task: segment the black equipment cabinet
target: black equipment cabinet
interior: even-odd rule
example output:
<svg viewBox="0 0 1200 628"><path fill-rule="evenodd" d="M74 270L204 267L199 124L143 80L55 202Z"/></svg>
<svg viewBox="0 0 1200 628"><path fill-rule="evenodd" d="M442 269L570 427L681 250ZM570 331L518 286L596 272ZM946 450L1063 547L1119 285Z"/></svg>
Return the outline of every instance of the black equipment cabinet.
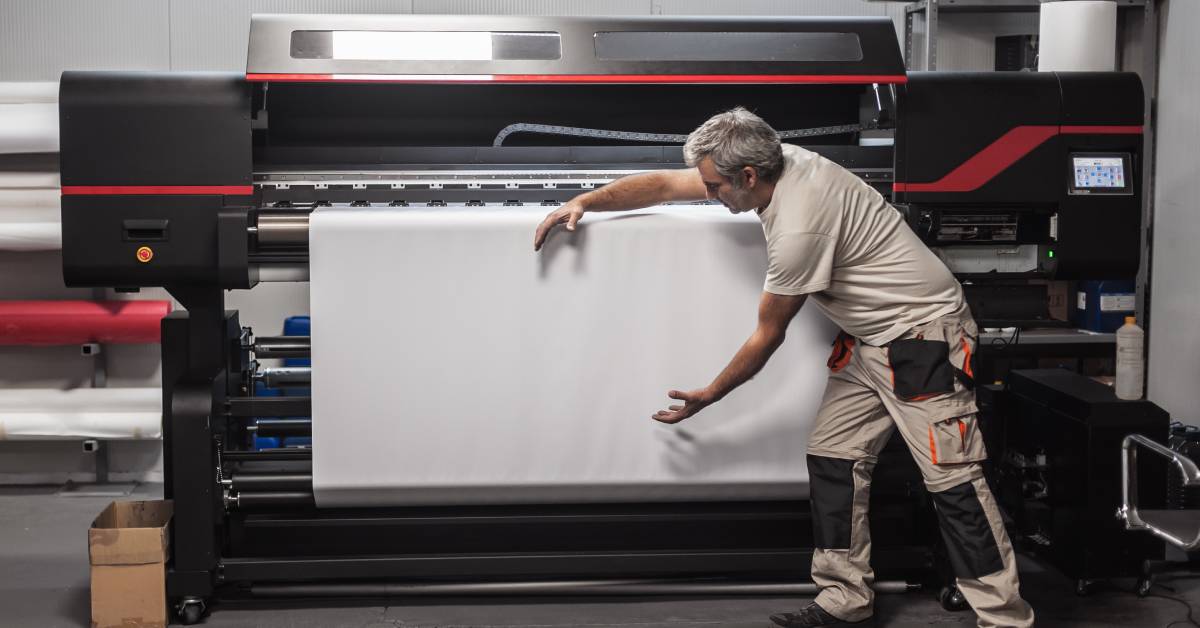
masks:
<svg viewBox="0 0 1200 628"><path fill-rule="evenodd" d="M1019 533L1033 551L1077 582L1077 593L1086 594L1093 579L1140 576L1143 561L1163 556L1162 543L1150 535L1127 532L1116 515L1121 499L1121 441L1128 434L1139 433L1164 443L1168 440L1168 413L1149 401L1125 401L1117 399L1112 388L1071 371L1059 369L1012 370L1005 391L990 390L989 405L997 420L991 431L999 446L998 457L1001 502L1015 519ZM1163 508L1166 488L1165 464L1146 458L1139 469L1139 496L1146 508Z"/></svg>

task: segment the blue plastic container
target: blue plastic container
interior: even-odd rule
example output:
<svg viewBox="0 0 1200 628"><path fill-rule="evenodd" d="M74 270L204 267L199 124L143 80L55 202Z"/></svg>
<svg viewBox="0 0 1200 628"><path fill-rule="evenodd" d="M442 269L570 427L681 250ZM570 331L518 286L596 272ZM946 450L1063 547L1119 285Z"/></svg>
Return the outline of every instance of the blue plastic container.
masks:
<svg viewBox="0 0 1200 628"><path fill-rule="evenodd" d="M1135 282L1131 280L1108 280L1096 281L1078 281L1078 287L1071 313L1071 322L1077 327L1096 332L1109 333L1114 332L1123 325L1125 316L1134 315L1136 307L1136 293Z"/></svg>

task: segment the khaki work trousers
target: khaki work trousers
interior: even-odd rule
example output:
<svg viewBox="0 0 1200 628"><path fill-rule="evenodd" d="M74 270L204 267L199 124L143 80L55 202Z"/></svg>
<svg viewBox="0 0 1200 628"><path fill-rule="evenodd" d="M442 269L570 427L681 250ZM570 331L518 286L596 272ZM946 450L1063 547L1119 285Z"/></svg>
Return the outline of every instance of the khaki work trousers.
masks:
<svg viewBox="0 0 1200 628"><path fill-rule="evenodd" d="M838 337L829 364L831 373L809 443L808 461L815 542L812 576L820 591L815 601L825 610L843 621L858 621L872 616L873 599L868 506L872 470L893 429L898 429L923 475L933 501L959 589L977 614L979 627L1024 627L1033 625L1033 609L1020 597L1015 557L995 501L978 464L987 456L977 425L970 355L975 350L979 332L966 306L957 312L917 326L886 346L876 348L844 335Z"/></svg>

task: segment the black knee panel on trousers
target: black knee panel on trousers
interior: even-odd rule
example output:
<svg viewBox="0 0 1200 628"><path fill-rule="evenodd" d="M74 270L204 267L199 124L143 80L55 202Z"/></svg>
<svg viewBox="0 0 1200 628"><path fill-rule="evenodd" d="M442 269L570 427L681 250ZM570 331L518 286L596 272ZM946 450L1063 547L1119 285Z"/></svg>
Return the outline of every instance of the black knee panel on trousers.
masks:
<svg viewBox="0 0 1200 628"><path fill-rule="evenodd" d="M812 512L815 547L822 549L849 549L851 544L851 519L854 494L853 461L812 455L807 455L807 463L809 472L810 502Z"/></svg>
<svg viewBox="0 0 1200 628"><path fill-rule="evenodd" d="M931 493L939 521L941 531L947 547L949 561L957 577L974 579L1002 570L1003 564L994 534L972 482L968 481L944 491Z"/></svg>

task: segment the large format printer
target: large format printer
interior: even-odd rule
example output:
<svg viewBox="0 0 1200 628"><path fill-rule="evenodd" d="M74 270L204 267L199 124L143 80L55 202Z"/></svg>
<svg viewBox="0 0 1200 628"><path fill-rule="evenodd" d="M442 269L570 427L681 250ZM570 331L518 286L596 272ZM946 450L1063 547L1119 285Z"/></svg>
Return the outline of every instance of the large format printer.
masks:
<svg viewBox="0 0 1200 628"><path fill-rule="evenodd" d="M1139 245L1142 95L1137 77L1126 74L905 74L892 23L887 19L773 18L580 18L297 15L252 18L247 74L65 72L60 95L64 277L71 286L164 287L185 307L162 321L165 494L175 503L167 593L185 621L197 621L207 600L219 595L298 595L419 593L755 590L766 584L806 579L810 551L807 505L796 500L732 499L588 503L437 504L403 507L315 507L311 449L254 450L253 436L308 433L309 397L256 397L256 383L306 385L308 371L263 367L259 361L309 355L309 338L256 336L224 304L224 291L308 278L308 222L313 211L371 207L470 207L551 206L633 171L682 166L681 139L709 115L739 105L753 109L794 142L842 164L897 202L919 234L933 246L1030 245L1036 258L1024 266L978 274L1007 279L1102 276L1134 272ZM875 495L876 565L882 577L902 579L928 566L929 516L901 486L893 504Z"/></svg>

